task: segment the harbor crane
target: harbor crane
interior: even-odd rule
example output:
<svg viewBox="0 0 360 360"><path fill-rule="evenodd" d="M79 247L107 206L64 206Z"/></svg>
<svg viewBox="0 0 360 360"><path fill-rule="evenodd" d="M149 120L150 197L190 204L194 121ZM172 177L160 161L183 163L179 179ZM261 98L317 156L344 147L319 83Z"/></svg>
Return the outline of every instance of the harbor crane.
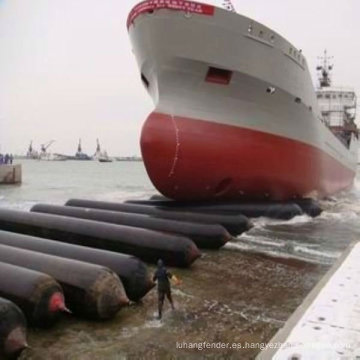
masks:
<svg viewBox="0 0 360 360"><path fill-rule="evenodd" d="M55 142L55 140L51 140L46 143L44 144L41 144L41 153L44 154L46 153L48 148Z"/></svg>

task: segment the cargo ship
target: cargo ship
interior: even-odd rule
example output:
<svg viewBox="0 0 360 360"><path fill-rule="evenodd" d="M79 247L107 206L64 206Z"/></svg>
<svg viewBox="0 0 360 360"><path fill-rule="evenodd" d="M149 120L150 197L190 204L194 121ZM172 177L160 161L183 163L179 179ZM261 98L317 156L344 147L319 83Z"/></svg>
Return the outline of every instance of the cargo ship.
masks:
<svg viewBox="0 0 360 360"><path fill-rule="evenodd" d="M140 142L143 160L149 176L155 187L165 196L173 199L206 201L217 200L266 199L280 201L295 198L323 198L352 186L356 170L358 147L358 130L355 124L356 96L353 90L331 87L330 74L332 67L326 54L318 69L320 73L320 86L315 90L304 54L279 34L258 22L228 9L191 1L175 0L148 0L140 3L133 8L128 17L127 25L133 50L140 72L142 82L154 102L155 108L143 125Z"/></svg>

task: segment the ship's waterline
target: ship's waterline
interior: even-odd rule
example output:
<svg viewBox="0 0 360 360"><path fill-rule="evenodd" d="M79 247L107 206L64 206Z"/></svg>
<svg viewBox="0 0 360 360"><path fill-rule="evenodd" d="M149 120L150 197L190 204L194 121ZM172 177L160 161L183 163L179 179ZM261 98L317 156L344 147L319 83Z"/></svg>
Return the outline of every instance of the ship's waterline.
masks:
<svg viewBox="0 0 360 360"><path fill-rule="evenodd" d="M196 200L225 198L229 200L252 198L275 200L284 200L289 198L310 196L321 198L352 186L355 172L344 166L329 155L315 147L301 142L259 131L216 123L157 113L151 113L143 128L141 138L141 146L145 165L149 175L155 186L160 192L169 197L184 200Z"/></svg>

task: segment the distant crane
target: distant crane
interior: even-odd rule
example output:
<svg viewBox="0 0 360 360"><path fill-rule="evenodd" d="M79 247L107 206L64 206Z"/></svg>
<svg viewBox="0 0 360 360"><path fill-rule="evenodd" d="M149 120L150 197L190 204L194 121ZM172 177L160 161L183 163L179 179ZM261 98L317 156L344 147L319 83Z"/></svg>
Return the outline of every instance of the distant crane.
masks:
<svg viewBox="0 0 360 360"><path fill-rule="evenodd" d="M101 148L100 144L99 139L96 139L96 150L93 156L94 159L98 159L101 155Z"/></svg>
<svg viewBox="0 0 360 360"><path fill-rule="evenodd" d="M44 154L42 155L46 154L47 150L55 141L56 140L51 140L46 143L44 144L41 144L41 154Z"/></svg>
<svg viewBox="0 0 360 360"><path fill-rule="evenodd" d="M92 160L92 157L91 157L84 153L82 151L81 139L80 137L79 141L76 154L75 155L75 159L78 160Z"/></svg>
<svg viewBox="0 0 360 360"><path fill-rule="evenodd" d="M39 156L38 152L34 150L33 145L33 141L31 140L29 145L28 150L26 154L26 157L32 159L38 159L39 157Z"/></svg>
<svg viewBox="0 0 360 360"><path fill-rule="evenodd" d="M31 139L28 149L27 156L29 156L30 157L33 153L33 149L32 145L33 141Z"/></svg>
<svg viewBox="0 0 360 360"><path fill-rule="evenodd" d="M96 139L97 144L95 154L96 155L100 154L101 150L99 139Z"/></svg>
<svg viewBox="0 0 360 360"><path fill-rule="evenodd" d="M79 140L77 151L78 154L81 154L82 153L81 138Z"/></svg>

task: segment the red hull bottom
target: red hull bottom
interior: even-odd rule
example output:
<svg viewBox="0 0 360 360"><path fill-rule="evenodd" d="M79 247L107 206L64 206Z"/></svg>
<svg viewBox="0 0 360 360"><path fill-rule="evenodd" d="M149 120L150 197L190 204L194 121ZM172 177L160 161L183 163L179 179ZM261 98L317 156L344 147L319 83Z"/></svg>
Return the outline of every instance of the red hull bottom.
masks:
<svg viewBox="0 0 360 360"><path fill-rule="evenodd" d="M314 147L298 141L258 131L199 120L152 112L144 124L141 137L141 148L146 169L152 182L159 191L167 197L179 200L221 200L258 199L285 200L296 197L323 197L351 187L355 173L344 166L329 155Z"/></svg>

